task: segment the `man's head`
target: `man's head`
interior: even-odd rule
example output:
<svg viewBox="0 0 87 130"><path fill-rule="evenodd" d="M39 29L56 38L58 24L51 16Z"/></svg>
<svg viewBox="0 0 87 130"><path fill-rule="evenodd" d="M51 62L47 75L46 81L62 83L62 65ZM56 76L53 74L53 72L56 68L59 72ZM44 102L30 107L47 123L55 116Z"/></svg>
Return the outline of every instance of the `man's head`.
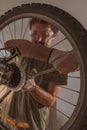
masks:
<svg viewBox="0 0 87 130"><path fill-rule="evenodd" d="M56 34L57 34L58 30L55 26L46 21L36 18L32 18L30 21L30 25L32 40L32 42L36 43L40 43L41 44L49 47L51 43L55 38Z"/></svg>

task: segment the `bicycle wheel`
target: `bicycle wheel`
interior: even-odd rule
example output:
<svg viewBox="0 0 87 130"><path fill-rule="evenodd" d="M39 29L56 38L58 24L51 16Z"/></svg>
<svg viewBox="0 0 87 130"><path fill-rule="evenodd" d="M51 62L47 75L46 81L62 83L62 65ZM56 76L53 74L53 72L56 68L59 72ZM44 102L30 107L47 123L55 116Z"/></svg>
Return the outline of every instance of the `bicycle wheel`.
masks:
<svg viewBox="0 0 87 130"><path fill-rule="evenodd" d="M57 98L57 100L55 104L51 109L51 113L49 121L49 126L48 130L84 130L87 128L85 123L86 119L87 98L87 87L86 89L87 81L86 83L87 77L87 72L86 74L87 68L87 59L86 61L87 50L86 52L87 46L86 42L87 40L87 32L79 22L69 14L66 12L56 7L49 5L37 3L32 3L34 4L28 4L13 8L13 9L6 12L4 16L1 16L0 21L0 44L1 42L0 48L4 47L5 40L6 41L10 39L25 39L30 40L31 38L29 35L29 22L32 16L33 17L37 17L41 19L43 19L55 25L59 30L58 36L54 43L52 45L53 48L64 50L70 50L75 49L76 55L78 59L78 63L80 67L80 71L72 73L71 72L68 76L68 85L64 86L62 86L60 93ZM7 57L7 52L3 50L0 54L0 57ZM2 103L1 106L2 108Z"/></svg>

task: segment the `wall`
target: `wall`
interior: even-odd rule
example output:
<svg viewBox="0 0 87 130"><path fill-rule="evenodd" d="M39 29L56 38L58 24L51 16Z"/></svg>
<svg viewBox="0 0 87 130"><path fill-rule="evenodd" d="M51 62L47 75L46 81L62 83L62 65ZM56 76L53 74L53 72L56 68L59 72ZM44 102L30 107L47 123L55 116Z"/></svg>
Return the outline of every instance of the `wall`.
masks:
<svg viewBox="0 0 87 130"><path fill-rule="evenodd" d="M87 21L86 23L87 19L87 13L86 15L87 9L87 0L43 0L45 1L41 0L0 0L0 15L5 14L3 13L7 11L7 10L12 8L13 7L26 3L34 3L32 2L38 3L36 2L40 3L38 2L43 3L45 3L57 6L67 11L69 11L67 12L71 14L79 21L80 21L83 26L87 29Z"/></svg>

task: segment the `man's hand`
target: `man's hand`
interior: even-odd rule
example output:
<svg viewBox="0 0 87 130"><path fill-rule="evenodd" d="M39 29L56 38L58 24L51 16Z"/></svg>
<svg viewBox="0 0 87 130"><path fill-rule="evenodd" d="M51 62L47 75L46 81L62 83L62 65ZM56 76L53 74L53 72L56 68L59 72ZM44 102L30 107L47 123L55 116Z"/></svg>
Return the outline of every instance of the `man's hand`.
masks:
<svg viewBox="0 0 87 130"><path fill-rule="evenodd" d="M69 53L68 57L67 57L62 61L59 63L57 67L59 71L63 73L67 73L77 71L80 69L78 65L77 58L75 55L75 52L73 51Z"/></svg>
<svg viewBox="0 0 87 130"><path fill-rule="evenodd" d="M36 86L36 84L33 78L32 79L28 79L26 83L23 87L22 89L23 91L27 91L30 92L34 90Z"/></svg>
<svg viewBox="0 0 87 130"><path fill-rule="evenodd" d="M50 54L49 63L53 64L54 68L55 68L61 73L67 73L77 71L79 70L78 61L74 50L70 51L67 52L54 49L51 55Z"/></svg>

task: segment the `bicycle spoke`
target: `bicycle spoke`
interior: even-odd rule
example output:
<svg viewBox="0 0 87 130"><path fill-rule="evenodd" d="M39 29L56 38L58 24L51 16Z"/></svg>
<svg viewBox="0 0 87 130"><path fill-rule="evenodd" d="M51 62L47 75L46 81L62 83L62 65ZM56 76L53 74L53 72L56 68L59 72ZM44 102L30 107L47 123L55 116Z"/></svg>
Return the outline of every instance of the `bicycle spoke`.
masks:
<svg viewBox="0 0 87 130"><path fill-rule="evenodd" d="M20 20L22 21L21 24L21 29L20 38L22 38L23 28L24 23L23 20L25 19Z"/></svg>
<svg viewBox="0 0 87 130"><path fill-rule="evenodd" d="M14 20L14 39L16 39L16 22Z"/></svg>
<svg viewBox="0 0 87 130"><path fill-rule="evenodd" d="M63 112L61 112L58 108L54 107L51 108L54 109L58 112L60 113L69 119L70 117Z"/></svg>
<svg viewBox="0 0 87 130"><path fill-rule="evenodd" d="M25 28L24 32L22 36L22 38L24 38L29 27L29 20Z"/></svg>
<svg viewBox="0 0 87 130"><path fill-rule="evenodd" d="M13 36L10 25L8 25L8 27L10 34L12 40L13 38Z"/></svg>
<svg viewBox="0 0 87 130"><path fill-rule="evenodd" d="M59 44L67 39L66 37L64 38L58 42L54 44L51 46L52 48Z"/></svg>

